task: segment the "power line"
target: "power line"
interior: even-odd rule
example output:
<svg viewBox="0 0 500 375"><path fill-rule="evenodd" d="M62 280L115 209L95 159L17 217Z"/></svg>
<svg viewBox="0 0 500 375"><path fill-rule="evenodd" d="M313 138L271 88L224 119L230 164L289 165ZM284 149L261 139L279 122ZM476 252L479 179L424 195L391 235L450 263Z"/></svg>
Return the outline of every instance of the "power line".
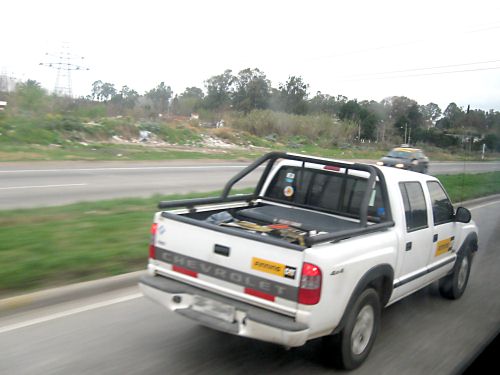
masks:
<svg viewBox="0 0 500 375"><path fill-rule="evenodd" d="M320 60L327 59L336 58L376 51L401 47L430 41L428 37L424 37L426 38L417 39L394 44L382 45L352 51L342 52L334 54L314 57L307 60ZM477 33L500 29L500 25L496 24L491 25L482 24L484 25L478 25L473 29L458 31L459 34L468 34ZM446 34L452 35L454 31L450 31Z"/></svg>
<svg viewBox="0 0 500 375"><path fill-rule="evenodd" d="M472 69L468 69L452 71L439 72L435 72L418 74L402 76L388 77L390 78L411 77L427 76L436 75L452 74L457 73L471 72L482 71L495 70L500 69L500 65L495 67L489 67Z"/></svg>
<svg viewBox="0 0 500 375"><path fill-rule="evenodd" d="M475 62L456 64L452 64L436 66L419 68L406 69L390 71L363 74L348 76L344 77L347 79L354 78L368 77L382 75L386 75L402 73L413 72L438 69L451 68L465 66L475 65L496 63L500 62L500 60L488 60L486 61ZM449 72L434 72L433 74L441 73L446 74L455 72L454 70ZM484 70L489 70L491 67L485 67ZM464 70L467 71L474 71L472 70ZM462 72L461 70L456 72ZM431 75L430 73L427 75Z"/></svg>

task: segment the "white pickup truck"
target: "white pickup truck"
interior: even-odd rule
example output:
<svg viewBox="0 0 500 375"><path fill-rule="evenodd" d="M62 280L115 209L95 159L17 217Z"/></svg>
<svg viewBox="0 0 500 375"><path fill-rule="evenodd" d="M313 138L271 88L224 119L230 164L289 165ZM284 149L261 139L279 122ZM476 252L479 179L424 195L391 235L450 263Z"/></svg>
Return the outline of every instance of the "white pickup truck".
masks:
<svg viewBox="0 0 500 375"><path fill-rule="evenodd" d="M292 347L301 346L311 339L322 337L326 356L335 367L349 369L357 368L369 354L379 329L381 309L437 280L443 297L458 299L466 288L473 256L478 248L477 229L468 210L460 206L456 212L437 178L422 174L390 168L277 152L272 152L262 157L241 171L227 183L220 197L161 202L153 222L147 275L141 278L140 287L144 295L183 316L220 331ZM230 195L233 185L253 171L263 171L252 194Z"/></svg>

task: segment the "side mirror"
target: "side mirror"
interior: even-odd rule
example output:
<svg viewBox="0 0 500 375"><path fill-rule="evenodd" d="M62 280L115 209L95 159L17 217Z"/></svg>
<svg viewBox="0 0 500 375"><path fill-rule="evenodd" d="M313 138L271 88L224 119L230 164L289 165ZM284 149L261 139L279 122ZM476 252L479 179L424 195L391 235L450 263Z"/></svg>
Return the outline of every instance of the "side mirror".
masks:
<svg viewBox="0 0 500 375"><path fill-rule="evenodd" d="M469 223L471 220L471 215L470 211L466 208L462 207L458 207L456 211L455 217L455 221L458 222L465 223Z"/></svg>

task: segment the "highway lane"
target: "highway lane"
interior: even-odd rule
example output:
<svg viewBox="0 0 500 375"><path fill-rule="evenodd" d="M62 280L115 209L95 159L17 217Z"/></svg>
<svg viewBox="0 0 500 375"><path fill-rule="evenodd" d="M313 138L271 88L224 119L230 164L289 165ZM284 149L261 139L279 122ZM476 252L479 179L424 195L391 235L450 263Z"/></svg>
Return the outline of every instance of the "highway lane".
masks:
<svg viewBox="0 0 500 375"><path fill-rule="evenodd" d="M167 311L163 308L137 295L137 288L95 301L84 301L80 307L64 307L48 312L35 311L23 316L0 320L0 374L7 374L198 374L332 374L332 370L323 365L319 353L320 343L317 339L301 347L287 351L281 347L213 331ZM441 298L433 285L385 309L382 316L382 328L372 352L366 363L352 374L454 374L476 353L478 349L500 329L500 295L497 290L500 283L500 251L497 244L500 240L500 201L479 204L471 209L479 228L480 249L474 260L468 288L460 300L450 301Z"/></svg>
<svg viewBox="0 0 500 375"><path fill-rule="evenodd" d="M220 190L227 180L248 164L243 162L183 161L165 161L163 162L50 162L28 163L0 163L0 209L29 208L67 204L76 202L129 197L148 197L154 194L169 194ZM476 173L486 171L500 170L500 162L481 163L477 162L462 163L450 162L448 163L432 163L430 169L431 174L446 173ZM254 173L241 182L238 187L254 186L258 178L258 173Z"/></svg>
<svg viewBox="0 0 500 375"><path fill-rule="evenodd" d="M124 163L120 162L88 163L89 162L37 164L33 166L25 165L0 165L0 209L25 208L59 205L85 201L130 197L149 197L155 194L170 194L220 190L228 179L245 167L248 163L224 163L179 161L181 162L136 162ZM257 176L250 176L238 186L241 187L252 186L257 180Z"/></svg>

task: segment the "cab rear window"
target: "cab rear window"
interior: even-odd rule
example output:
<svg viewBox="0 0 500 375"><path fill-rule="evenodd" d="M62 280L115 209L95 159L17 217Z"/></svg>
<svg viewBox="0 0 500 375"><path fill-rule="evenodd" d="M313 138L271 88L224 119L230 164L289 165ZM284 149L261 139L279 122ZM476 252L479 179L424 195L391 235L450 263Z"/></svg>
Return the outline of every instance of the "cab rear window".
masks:
<svg viewBox="0 0 500 375"><path fill-rule="evenodd" d="M273 199L324 211L358 217L363 199L367 186L367 179L343 173L324 170L297 167L293 166L281 167L275 175L270 184L265 196ZM385 212L379 184L377 183L370 198L368 215L372 221L381 221L384 217Z"/></svg>

